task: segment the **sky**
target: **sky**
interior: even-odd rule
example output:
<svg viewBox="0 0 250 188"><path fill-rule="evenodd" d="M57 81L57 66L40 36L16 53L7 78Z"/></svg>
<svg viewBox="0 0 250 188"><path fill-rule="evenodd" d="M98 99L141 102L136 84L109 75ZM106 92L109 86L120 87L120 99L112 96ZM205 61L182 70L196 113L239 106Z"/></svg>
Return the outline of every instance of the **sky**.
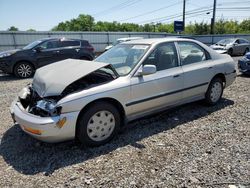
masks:
<svg viewBox="0 0 250 188"><path fill-rule="evenodd" d="M51 29L60 22L75 18L80 14L88 14L94 17L96 21L115 21L141 24L150 23L171 23L175 20L182 20L183 0L0 0L0 30L7 30L10 26L14 26L23 31L33 28L38 31L47 31ZM227 19L232 19L240 21L247 18L250 18L250 0L217 0L217 4L216 19L222 18ZM212 16L212 11L208 9L212 8L213 0L186 0L186 23L203 21L209 23ZM240 7L244 7L243 11ZM248 11L245 10L247 6Z"/></svg>

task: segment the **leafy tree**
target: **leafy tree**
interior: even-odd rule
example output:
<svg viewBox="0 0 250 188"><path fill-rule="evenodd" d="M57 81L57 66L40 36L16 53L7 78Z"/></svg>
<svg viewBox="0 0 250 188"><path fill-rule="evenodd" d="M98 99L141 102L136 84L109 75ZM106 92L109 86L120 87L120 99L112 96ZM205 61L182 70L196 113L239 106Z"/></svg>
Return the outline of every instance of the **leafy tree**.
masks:
<svg viewBox="0 0 250 188"><path fill-rule="evenodd" d="M114 21L115 22L99 21L95 22L94 18L90 15L80 14L78 17L65 22L61 22L51 30L54 31L111 31L132 32L130 31L139 32L155 32L153 31L159 32L174 33L174 23L166 24L146 24L142 25L131 23L121 23ZM236 21L230 20L224 20L223 18L215 22L215 34L225 34L246 33L250 33L250 19L245 20L240 23ZM199 23L194 23L190 22L185 28L184 34L200 34L198 35L210 34L211 27L210 23L203 22Z"/></svg>
<svg viewBox="0 0 250 188"><path fill-rule="evenodd" d="M30 32L35 32L37 30L31 28L31 29L26 30Z"/></svg>
<svg viewBox="0 0 250 188"><path fill-rule="evenodd" d="M18 31L20 29L16 28L18 27L12 26L6 30L11 31Z"/></svg>

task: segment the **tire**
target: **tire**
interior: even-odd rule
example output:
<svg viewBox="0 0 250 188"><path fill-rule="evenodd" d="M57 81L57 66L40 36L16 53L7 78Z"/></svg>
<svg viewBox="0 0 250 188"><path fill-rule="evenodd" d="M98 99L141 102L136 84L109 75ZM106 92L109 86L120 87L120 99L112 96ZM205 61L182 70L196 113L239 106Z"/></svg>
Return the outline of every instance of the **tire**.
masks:
<svg viewBox="0 0 250 188"><path fill-rule="evenodd" d="M231 47L230 50L229 48L227 52L228 54L228 55L232 56L233 54L233 49Z"/></svg>
<svg viewBox="0 0 250 188"><path fill-rule="evenodd" d="M220 100L222 96L223 92L224 89L222 80L219 78L214 78L210 83L210 84L207 91L205 95L205 100L206 104L210 105L211 106L212 106L218 103Z"/></svg>
<svg viewBox="0 0 250 188"><path fill-rule="evenodd" d="M103 145L111 140L118 132L120 128L121 122L121 118L119 112L112 104L105 102L97 102L90 106L87 110L82 113L80 113L80 116L78 120L76 133L76 137L83 145L88 146L98 146Z"/></svg>
<svg viewBox="0 0 250 188"><path fill-rule="evenodd" d="M91 60L87 57L80 57L81 60L85 60L89 61Z"/></svg>
<svg viewBox="0 0 250 188"><path fill-rule="evenodd" d="M246 48L244 54L243 55L247 54L249 52L249 48Z"/></svg>
<svg viewBox="0 0 250 188"><path fill-rule="evenodd" d="M23 78L27 78L32 77L35 71L35 70L32 64L28 62L22 61L24 62L20 62L15 65L14 69L14 73L16 77Z"/></svg>

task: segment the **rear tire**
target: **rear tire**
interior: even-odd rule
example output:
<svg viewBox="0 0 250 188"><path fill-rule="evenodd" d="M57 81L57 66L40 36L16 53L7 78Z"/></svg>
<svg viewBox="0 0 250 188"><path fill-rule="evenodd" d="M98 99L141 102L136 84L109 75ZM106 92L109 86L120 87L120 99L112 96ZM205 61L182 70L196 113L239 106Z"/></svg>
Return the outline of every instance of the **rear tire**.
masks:
<svg viewBox="0 0 250 188"><path fill-rule="evenodd" d="M210 105L211 106L212 106L218 103L220 100L222 96L223 92L223 83L221 79L219 78L214 78L210 83L210 84L207 91L205 95L205 100L206 104Z"/></svg>
<svg viewBox="0 0 250 188"><path fill-rule="evenodd" d="M85 60L89 61L91 60L87 57L80 57L81 60Z"/></svg>
<svg viewBox="0 0 250 188"><path fill-rule="evenodd" d="M78 116L80 116L77 124L76 137L83 145L90 146L99 146L104 144L110 141L118 132L120 128L121 122L121 118L119 112L112 104L105 102L97 102L92 105L85 111Z"/></svg>
<svg viewBox="0 0 250 188"><path fill-rule="evenodd" d="M15 65L14 69L14 73L16 77L23 78L27 78L32 77L35 71L35 70L32 64L28 62L22 61L23 62L19 62Z"/></svg>

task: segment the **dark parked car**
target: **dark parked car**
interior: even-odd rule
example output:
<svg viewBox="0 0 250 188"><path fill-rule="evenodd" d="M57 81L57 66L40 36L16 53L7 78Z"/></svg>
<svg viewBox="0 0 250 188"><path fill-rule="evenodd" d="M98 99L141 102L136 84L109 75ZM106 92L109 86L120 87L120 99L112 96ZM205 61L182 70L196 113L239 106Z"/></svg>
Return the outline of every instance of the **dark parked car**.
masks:
<svg viewBox="0 0 250 188"><path fill-rule="evenodd" d="M17 77L24 78L31 77L34 73L37 68L62 60L69 58L89 60L93 60L94 56L94 48L90 45L88 41L84 40L69 39L63 38L49 38L35 41L29 44L22 49L18 49L2 52L0 54L0 70L7 73L14 73Z"/></svg>
<svg viewBox="0 0 250 188"><path fill-rule="evenodd" d="M238 61L238 66L239 70L242 74L246 74L250 75L250 52L248 53L244 56Z"/></svg>

